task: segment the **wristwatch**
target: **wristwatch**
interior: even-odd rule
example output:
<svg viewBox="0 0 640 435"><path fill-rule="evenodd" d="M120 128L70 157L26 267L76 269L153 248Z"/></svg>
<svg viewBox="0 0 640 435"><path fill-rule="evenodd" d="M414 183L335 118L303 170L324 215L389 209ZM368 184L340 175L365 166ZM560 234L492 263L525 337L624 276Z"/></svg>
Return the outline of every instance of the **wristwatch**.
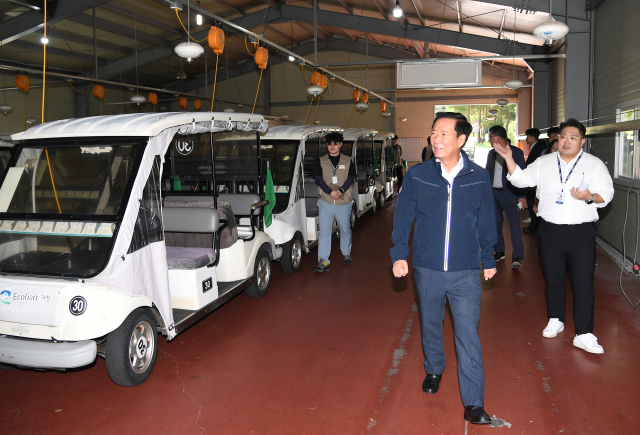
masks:
<svg viewBox="0 0 640 435"><path fill-rule="evenodd" d="M590 199L586 201L585 200L586 204L590 204L589 205L593 203L595 198L595 196L592 192L592 195Z"/></svg>
<svg viewBox="0 0 640 435"><path fill-rule="evenodd" d="M343 188L341 187L337 190L339 190L341 194L344 194L345 192Z"/></svg>

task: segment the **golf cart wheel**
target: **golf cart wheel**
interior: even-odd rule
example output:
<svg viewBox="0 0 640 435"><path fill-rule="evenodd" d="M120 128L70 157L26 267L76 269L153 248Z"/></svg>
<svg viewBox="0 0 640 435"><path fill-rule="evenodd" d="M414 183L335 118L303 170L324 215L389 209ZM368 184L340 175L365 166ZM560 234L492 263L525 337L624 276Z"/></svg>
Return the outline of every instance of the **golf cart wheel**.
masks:
<svg viewBox="0 0 640 435"><path fill-rule="evenodd" d="M280 260L282 270L288 274L296 273L300 268L302 259L303 247L303 238L301 232L296 232L291 240L284 245L281 259Z"/></svg>
<svg viewBox="0 0 640 435"><path fill-rule="evenodd" d="M108 374L114 383L121 386L137 386L144 382L152 372L156 360L158 349L158 337L155 318L146 308L138 308L131 313L119 327L107 336L105 356Z"/></svg>
<svg viewBox="0 0 640 435"><path fill-rule="evenodd" d="M385 202L385 197L384 190L377 195L377 200L376 198L377 204L377 208L379 209L383 209Z"/></svg>
<svg viewBox="0 0 640 435"><path fill-rule="evenodd" d="M373 216L376 213L377 209L377 194L376 196L374 192L374 195L371 209L369 210L369 214Z"/></svg>
<svg viewBox="0 0 640 435"><path fill-rule="evenodd" d="M244 292L249 296L255 298L263 297L269 289L271 277L271 260L267 248L268 244L263 244L258 251L255 261L254 270L254 275L255 281Z"/></svg>

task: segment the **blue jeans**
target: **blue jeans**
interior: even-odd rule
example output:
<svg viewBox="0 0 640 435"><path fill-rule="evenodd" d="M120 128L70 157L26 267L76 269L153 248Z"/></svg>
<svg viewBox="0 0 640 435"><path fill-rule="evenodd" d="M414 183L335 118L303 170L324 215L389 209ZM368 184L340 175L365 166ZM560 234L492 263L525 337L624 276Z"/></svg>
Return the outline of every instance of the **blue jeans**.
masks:
<svg viewBox="0 0 640 435"><path fill-rule="evenodd" d="M334 218L340 230L340 248L343 256L350 255L352 245L351 241L352 237L350 223L352 204L350 203L343 205L334 205L320 199L317 203L319 210L319 216L320 232L318 244L318 261L324 260L330 264L329 258L331 251L331 234Z"/></svg>
<svg viewBox="0 0 640 435"><path fill-rule="evenodd" d="M446 299L448 298L453 315L456 353L458 357L458 376L462 401L465 406L484 406L484 375L481 345L478 334L481 293L480 270L445 271L437 271L413 265L418 297L425 370L429 374L441 375L445 368L445 358L443 342L443 322L445 314Z"/></svg>

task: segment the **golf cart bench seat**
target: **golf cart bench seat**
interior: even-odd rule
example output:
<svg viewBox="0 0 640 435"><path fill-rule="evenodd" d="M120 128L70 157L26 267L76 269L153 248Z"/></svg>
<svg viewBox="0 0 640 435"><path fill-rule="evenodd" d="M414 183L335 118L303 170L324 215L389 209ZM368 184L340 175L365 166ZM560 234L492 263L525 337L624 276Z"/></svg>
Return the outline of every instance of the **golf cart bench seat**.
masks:
<svg viewBox="0 0 640 435"><path fill-rule="evenodd" d="M209 208L183 207L165 207L163 215L164 227L167 232L174 233L194 233L215 234L220 227L218 210ZM214 248L196 247L185 247L167 246L166 249L168 270L192 270L201 268L213 263L217 257Z"/></svg>
<svg viewBox="0 0 640 435"><path fill-rule="evenodd" d="M319 215L319 210L317 205L318 197L318 186L315 182L315 180L309 179L304 180L305 199L306 215L308 217L315 217Z"/></svg>
<svg viewBox="0 0 640 435"><path fill-rule="evenodd" d="M187 232L175 232L168 230L165 224L165 240L166 246L196 248L213 248L213 233L206 233L189 231ZM228 226L223 229L220 235L220 248L225 249L233 245L238 239L238 235L234 213L231 204L227 202L218 200L218 207L219 219L227 222ZM164 205L165 211L170 208L191 208L214 209L214 202L212 196L167 196L164 200ZM185 216L188 222L195 218L189 216Z"/></svg>

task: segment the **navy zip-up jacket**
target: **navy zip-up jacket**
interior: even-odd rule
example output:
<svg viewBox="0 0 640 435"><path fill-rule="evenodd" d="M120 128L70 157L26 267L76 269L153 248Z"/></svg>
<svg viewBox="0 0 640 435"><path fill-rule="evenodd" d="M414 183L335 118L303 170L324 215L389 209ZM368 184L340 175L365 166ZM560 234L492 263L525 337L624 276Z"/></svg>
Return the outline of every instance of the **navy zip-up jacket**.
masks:
<svg viewBox="0 0 640 435"><path fill-rule="evenodd" d="M434 158L412 167L406 174L396 205L394 216L392 239L394 246L390 251L391 261L407 260L410 252L408 240L412 224L415 220L413 244L413 265L440 271L453 271L479 269L481 259L484 269L491 269L496 267L493 248L497 241L496 216L491 182L487 171L469 160L466 154L461 152L465 164L453 181L451 188L451 202L449 203L449 184L442 176L440 162Z"/></svg>

